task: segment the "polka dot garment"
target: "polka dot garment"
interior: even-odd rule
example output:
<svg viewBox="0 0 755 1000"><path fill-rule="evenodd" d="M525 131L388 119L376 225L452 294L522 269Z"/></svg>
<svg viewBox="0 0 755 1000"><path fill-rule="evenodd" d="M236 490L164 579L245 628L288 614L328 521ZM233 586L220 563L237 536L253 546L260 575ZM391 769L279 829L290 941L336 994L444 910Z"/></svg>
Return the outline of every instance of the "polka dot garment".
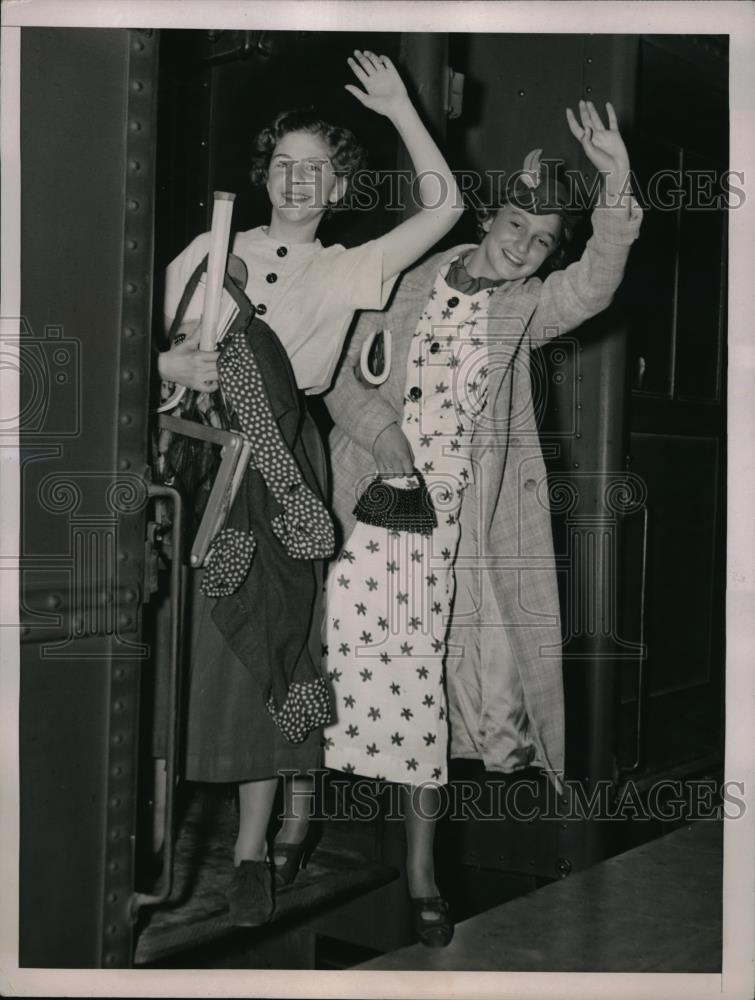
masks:
<svg viewBox="0 0 755 1000"><path fill-rule="evenodd" d="M267 702L267 707L275 723L287 739L294 743L301 743L313 729L326 724L331 720L331 710L328 684L323 677L316 680L304 682L294 682L289 686L286 699L281 708L277 709L272 698Z"/></svg>
<svg viewBox="0 0 755 1000"><path fill-rule="evenodd" d="M219 381L228 402L235 412L243 430L252 445L252 464L262 475L268 488L284 510L271 521L273 530L291 557L303 559L327 558L334 550L334 529L330 514L306 484L295 460L284 441L269 406L263 380L243 332L239 331L231 336L218 361ZM217 538L217 551L225 561L234 539L226 539L224 531Z"/></svg>
<svg viewBox="0 0 755 1000"><path fill-rule="evenodd" d="M256 540L251 533L247 534L235 528L228 528L220 532L213 542L208 552L205 571L201 585L202 592L211 597L220 597L232 595L240 588L249 572L256 547Z"/></svg>
<svg viewBox="0 0 755 1000"><path fill-rule="evenodd" d="M439 274L426 309L419 320L408 356L402 428L410 443L432 499L438 523L431 535L391 530L357 522L328 578L324 647L325 664L335 697L337 720L323 732L325 765L359 775L410 784L443 783L447 780L448 726L444 676L448 622L455 589L454 562L459 540L459 517L465 491L472 477L469 444L477 417L486 408L488 359L484 336L489 295L487 289L470 296L450 288ZM415 485L413 479L391 481L401 489Z"/></svg>

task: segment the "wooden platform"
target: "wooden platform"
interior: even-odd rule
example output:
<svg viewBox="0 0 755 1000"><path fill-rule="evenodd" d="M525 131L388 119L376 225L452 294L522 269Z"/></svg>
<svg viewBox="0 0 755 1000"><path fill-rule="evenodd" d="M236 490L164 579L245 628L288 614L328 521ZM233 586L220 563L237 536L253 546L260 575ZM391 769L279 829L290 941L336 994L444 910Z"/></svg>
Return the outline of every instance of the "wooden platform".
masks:
<svg viewBox="0 0 755 1000"><path fill-rule="evenodd" d="M237 928L228 920L226 893L232 872L237 819L231 802L211 793L200 794L193 798L180 825L176 846L174 886L170 902L164 906L145 913L138 934L134 963L137 967L156 963L188 950L195 951L231 936L243 937L250 947L266 938L291 932L316 913L392 881L398 874L396 869L368 861L337 838L337 831L328 830L293 885L278 893L273 921L258 928Z"/></svg>
<svg viewBox="0 0 755 1000"><path fill-rule="evenodd" d="M700 821L586 870L457 924L454 939L446 949L429 949L419 945L404 948L357 966L366 970L394 970L717 973L721 972L723 831L721 822Z"/></svg>

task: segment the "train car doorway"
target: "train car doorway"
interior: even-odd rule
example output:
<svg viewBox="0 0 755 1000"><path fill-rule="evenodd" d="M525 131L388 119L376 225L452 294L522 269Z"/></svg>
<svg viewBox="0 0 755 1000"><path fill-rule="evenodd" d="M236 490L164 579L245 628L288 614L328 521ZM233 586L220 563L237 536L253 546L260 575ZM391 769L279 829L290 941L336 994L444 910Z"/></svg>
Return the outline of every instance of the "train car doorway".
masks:
<svg viewBox="0 0 755 1000"><path fill-rule="evenodd" d="M343 89L347 55L365 39L355 32L24 28L22 32L22 489L21 966L46 968L211 967L345 968L410 943L398 828L387 821L324 823L329 839L300 894L273 933L249 943L229 926L219 891L235 814L231 793L199 794L180 780L183 703L175 688L176 716L166 716L156 695L159 669L179 669L181 567L163 527L176 524L181 499L155 485L151 465L153 351L162 338L162 273L172 258L209 224L213 190L235 191L235 230L264 223L265 204L248 179L251 138L279 109L310 104L356 131L369 149L371 167L389 176L406 168L405 154L385 122L358 106ZM602 782L614 807L630 791L635 807L660 780L708 782L715 800L723 773L726 207L702 214L680 201L671 212L648 214L651 237L636 246L623 289L611 311L536 357L531 378L540 386L538 418L551 481L561 588L567 705L567 775L588 797ZM641 186L660 171L721 174L728 164L728 69L725 37L372 34L369 42L404 68L414 95L457 171L510 170L546 133L566 156L565 95L609 94L626 122ZM504 814L447 825L440 839L456 913L461 920L570 875L698 815L689 809L644 825L562 814L567 799L554 802L555 816L515 825ZM371 210L337 213L322 240L352 246L385 231L404 216L387 183ZM517 780L457 761L452 783L480 785L493 803ZM155 764L155 726L177 752L167 778L175 797L164 796ZM536 807L550 804L547 780L524 774ZM446 244L475 239L470 212ZM695 116L674 114L681 92L695 94ZM158 812L168 836L160 859ZM56 832L57 851L47 851L50 829Z"/></svg>

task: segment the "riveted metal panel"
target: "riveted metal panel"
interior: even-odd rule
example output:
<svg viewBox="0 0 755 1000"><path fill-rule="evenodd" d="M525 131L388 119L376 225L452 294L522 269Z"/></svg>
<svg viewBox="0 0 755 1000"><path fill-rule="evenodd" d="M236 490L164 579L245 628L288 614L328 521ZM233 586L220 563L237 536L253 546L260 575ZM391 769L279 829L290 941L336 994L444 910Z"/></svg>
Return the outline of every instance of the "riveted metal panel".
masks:
<svg viewBox="0 0 755 1000"><path fill-rule="evenodd" d="M152 254L156 49L155 32L47 28L22 31L22 414L22 662L20 719L21 825L20 963L29 967L128 967L132 957L131 895L140 664L148 651L140 642L144 530ZM55 850L49 850L50 827L55 828Z"/></svg>

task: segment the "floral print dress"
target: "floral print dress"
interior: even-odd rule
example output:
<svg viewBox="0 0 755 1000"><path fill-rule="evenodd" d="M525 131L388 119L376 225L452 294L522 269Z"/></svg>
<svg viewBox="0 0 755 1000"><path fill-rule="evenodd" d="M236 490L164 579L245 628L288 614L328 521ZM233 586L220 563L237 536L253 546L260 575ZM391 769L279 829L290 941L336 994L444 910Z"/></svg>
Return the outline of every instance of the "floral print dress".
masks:
<svg viewBox="0 0 755 1000"><path fill-rule="evenodd" d="M455 590L454 563L459 541L461 503L474 472L469 447L475 421L486 406L488 368L485 335L487 308L492 288L468 296L445 284L446 267L440 272L414 334L408 357L402 426L433 501L438 523L431 536L357 523L329 571L324 636L324 664L334 692L335 722L324 730L324 758L326 766L367 777L412 784L447 782L448 722L444 678L447 630ZM390 480L398 489L415 487L415 478ZM366 484L355 484L359 494Z"/></svg>

